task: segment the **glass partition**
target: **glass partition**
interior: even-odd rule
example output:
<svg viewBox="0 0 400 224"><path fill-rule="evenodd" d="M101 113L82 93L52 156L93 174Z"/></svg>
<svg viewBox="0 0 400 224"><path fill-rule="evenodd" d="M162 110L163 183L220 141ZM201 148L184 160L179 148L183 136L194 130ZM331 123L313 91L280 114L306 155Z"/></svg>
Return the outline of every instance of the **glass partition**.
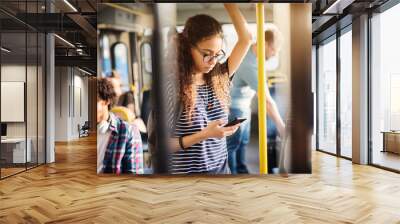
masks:
<svg viewBox="0 0 400 224"><path fill-rule="evenodd" d="M320 150L336 154L336 134L337 130L336 117L336 80L337 76L336 69L336 39L332 38L332 40L319 46L318 51L318 121L318 143L317 147Z"/></svg>
<svg viewBox="0 0 400 224"><path fill-rule="evenodd" d="M351 30L341 35L340 40L340 125L341 129L340 136L340 148L341 156L352 158L352 34Z"/></svg>
<svg viewBox="0 0 400 224"><path fill-rule="evenodd" d="M28 154L30 157L27 164L28 169L37 165L38 156L37 149L38 151L37 136L37 122L38 122L37 118L38 114L37 107L37 101L38 97L37 95L38 87L37 89L38 79L38 47L37 49L38 41L38 36L36 32L27 32L27 47L28 51L27 72L27 89L26 99L27 129L27 151L31 151Z"/></svg>
<svg viewBox="0 0 400 224"><path fill-rule="evenodd" d="M45 95L46 91L45 76L46 54L45 47L46 41L44 33L38 33L38 64L37 69L38 67L37 86L37 116L38 114L37 121L37 132L38 130L37 137L37 159L38 165L45 163L46 159L46 155L45 147L46 149L45 140L45 101L46 97Z"/></svg>
<svg viewBox="0 0 400 224"><path fill-rule="evenodd" d="M26 104L26 77L28 68L26 64L27 58L27 50L26 46L27 36L25 32L3 32L1 36L2 49L8 49L1 52L1 104L0 108L1 112L2 136L1 143L2 171L2 177L6 177L25 170L26 168L26 162L31 162L31 151L26 149L26 127L26 116L25 112Z"/></svg>
<svg viewBox="0 0 400 224"><path fill-rule="evenodd" d="M0 11L0 39L1 55L0 59L1 103L0 107L1 115L0 174L1 179L37 166L39 164L45 163L45 70L44 68L46 55L45 48L45 35L28 24L21 22L26 20L27 13L38 13L44 10L44 1L5 1L0 4L0 7L4 7L16 13L14 14L6 14Z"/></svg>

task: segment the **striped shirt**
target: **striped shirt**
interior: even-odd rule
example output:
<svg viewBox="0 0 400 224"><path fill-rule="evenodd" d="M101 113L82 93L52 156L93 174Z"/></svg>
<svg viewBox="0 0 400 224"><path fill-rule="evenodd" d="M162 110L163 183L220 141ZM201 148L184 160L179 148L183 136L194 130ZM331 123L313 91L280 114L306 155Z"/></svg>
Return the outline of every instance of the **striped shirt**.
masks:
<svg viewBox="0 0 400 224"><path fill-rule="evenodd" d="M171 158L171 172L174 174L199 173L214 173L219 170L225 165L227 158L227 152L226 139L210 138L195 144L183 150L172 153ZM220 102L211 87L205 84L205 85L197 85L197 95L195 101L195 107L190 121L189 122L188 112L184 110L177 121L174 136L179 137L194 134L200 131L206 127L208 122L221 119L227 122L228 116Z"/></svg>

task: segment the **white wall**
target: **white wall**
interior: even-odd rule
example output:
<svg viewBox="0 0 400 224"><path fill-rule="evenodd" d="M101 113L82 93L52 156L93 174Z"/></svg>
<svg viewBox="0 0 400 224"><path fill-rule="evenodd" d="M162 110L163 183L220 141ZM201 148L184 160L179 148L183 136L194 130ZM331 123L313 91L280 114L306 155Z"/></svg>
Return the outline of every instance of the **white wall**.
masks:
<svg viewBox="0 0 400 224"><path fill-rule="evenodd" d="M77 70L75 70L74 81L73 86L74 84L74 90L72 94L74 94L71 99L75 99L74 100L73 104L71 101L71 105L74 105L74 108L72 108L72 115L73 119L71 121L71 126L72 128L71 133L74 138L78 138L79 137L78 128L77 130L78 124L83 125L85 121L88 121L88 79L87 77L83 77L79 75L75 75Z"/></svg>
<svg viewBox="0 0 400 224"><path fill-rule="evenodd" d="M55 98L55 122L56 126L55 139L57 141L70 141L79 138L78 128L78 124L83 125L88 119L88 78L83 76L84 74L75 68L69 67L56 67L56 80L55 87L56 85Z"/></svg>
<svg viewBox="0 0 400 224"><path fill-rule="evenodd" d="M68 67L56 67L55 70L55 141L67 141L68 139L69 127L68 123L69 111L68 112L69 105L68 100L69 102L69 86L70 80Z"/></svg>

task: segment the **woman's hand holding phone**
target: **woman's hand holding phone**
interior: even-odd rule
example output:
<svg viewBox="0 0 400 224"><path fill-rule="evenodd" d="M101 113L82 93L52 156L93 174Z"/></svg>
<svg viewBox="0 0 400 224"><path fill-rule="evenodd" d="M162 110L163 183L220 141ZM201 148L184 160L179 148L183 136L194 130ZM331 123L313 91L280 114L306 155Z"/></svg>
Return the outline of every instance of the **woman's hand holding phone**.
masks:
<svg viewBox="0 0 400 224"><path fill-rule="evenodd" d="M222 126L224 125L224 121L222 120L216 120L208 123L207 127L202 130L203 134L205 139L212 138L219 138L219 139L224 137L229 136L235 133L239 127L240 125L240 123L232 126L226 127Z"/></svg>

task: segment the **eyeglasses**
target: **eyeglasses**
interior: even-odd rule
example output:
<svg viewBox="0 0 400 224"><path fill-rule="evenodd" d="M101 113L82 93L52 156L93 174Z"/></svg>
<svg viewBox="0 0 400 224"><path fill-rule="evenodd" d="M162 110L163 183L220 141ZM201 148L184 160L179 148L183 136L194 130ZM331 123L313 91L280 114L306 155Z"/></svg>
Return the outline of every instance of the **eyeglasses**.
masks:
<svg viewBox="0 0 400 224"><path fill-rule="evenodd" d="M226 54L225 53L222 49L219 51L220 52L214 55L211 55L202 51L201 49L194 45L193 45L195 49L199 51L199 52L203 57L203 61L204 63L208 63L212 61L214 59L218 60L217 61L217 62L221 62L223 58L224 58Z"/></svg>

